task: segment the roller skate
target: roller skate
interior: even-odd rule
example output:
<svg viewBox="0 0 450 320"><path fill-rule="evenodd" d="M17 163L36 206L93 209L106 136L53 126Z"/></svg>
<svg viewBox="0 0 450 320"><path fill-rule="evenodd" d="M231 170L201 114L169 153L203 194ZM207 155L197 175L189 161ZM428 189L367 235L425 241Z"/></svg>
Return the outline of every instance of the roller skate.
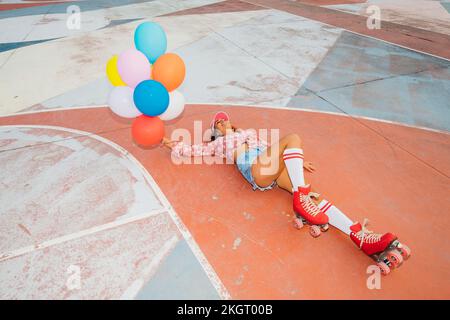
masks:
<svg viewBox="0 0 450 320"><path fill-rule="evenodd" d="M380 234L376 234L365 228L369 221L365 219L362 226L358 221L350 227L351 231L350 236L353 242L366 254L376 261L377 265L383 275L387 275L393 269L401 266L403 262L409 258L411 254L411 250L405 245L401 244L396 236L390 233Z"/></svg>
<svg viewBox="0 0 450 320"><path fill-rule="evenodd" d="M311 192L311 188L309 184L308 186L303 187L299 187L297 191L294 192L293 208L297 218L294 219L294 225L297 229L301 229L305 224L310 225L309 229L311 236L316 237L320 236L321 232L325 232L329 229L328 220L328 216L321 211L318 207L312 200L313 198L317 199L319 196L317 193Z"/></svg>

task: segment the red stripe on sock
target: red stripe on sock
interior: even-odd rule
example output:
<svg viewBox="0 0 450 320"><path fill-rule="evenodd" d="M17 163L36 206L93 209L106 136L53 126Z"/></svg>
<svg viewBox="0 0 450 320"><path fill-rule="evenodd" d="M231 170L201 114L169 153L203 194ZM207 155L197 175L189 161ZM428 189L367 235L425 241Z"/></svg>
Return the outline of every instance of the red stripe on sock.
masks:
<svg viewBox="0 0 450 320"><path fill-rule="evenodd" d="M303 157L299 156L285 156L287 157L283 157L284 162L285 161L291 159L302 159L303 161Z"/></svg>
<svg viewBox="0 0 450 320"><path fill-rule="evenodd" d="M329 201L322 209L323 212L326 213L326 211L330 210L329 209L332 205Z"/></svg>
<svg viewBox="0 0 450 320"><path fill-rule="evenodd" d="M291 153L283 153L283 156L298 155L303 156L303 153L293 152Z"/></svg>

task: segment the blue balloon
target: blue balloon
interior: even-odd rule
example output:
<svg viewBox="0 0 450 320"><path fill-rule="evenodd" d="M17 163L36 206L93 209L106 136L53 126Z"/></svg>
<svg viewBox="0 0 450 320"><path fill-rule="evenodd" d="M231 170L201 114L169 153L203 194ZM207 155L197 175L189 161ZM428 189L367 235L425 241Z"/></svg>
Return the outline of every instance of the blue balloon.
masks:
<svg viewBox="0 0 450 320"><path fill-rule="evenodd" d="M150 116L157 116L165 112L168 107L169 103L169 94L167 90L160 82L152 80L144 80L138 84L134 90L133 97L135 105L139 111L145 115Z"/></svg>
<svg viewBox="0 0 450 320"><path fill-rule="evenodd" d="M137 27L135 31L134 37L135 45L136 49L140 51L145 54L148 59L152 64L156 61L158 57L165 53L167 46L167 41L165 32L159 24L151 22L144 22Z"/></svg>

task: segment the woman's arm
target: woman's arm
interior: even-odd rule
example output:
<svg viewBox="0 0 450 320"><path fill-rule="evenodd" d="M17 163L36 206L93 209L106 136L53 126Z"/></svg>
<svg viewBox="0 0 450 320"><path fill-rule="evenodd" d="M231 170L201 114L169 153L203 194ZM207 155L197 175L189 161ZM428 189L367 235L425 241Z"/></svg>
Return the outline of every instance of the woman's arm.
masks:
<svg viewBox="0 0 450 320"><path fill-rule="evenodd" d="M215 147L217 143L217 140L208 143L194 144L195 145L186 144L180 141L172 141L167 138L163 138L163 145L171 149L173 155L177 157L190 156L211 156L215 155Z"/></svg>

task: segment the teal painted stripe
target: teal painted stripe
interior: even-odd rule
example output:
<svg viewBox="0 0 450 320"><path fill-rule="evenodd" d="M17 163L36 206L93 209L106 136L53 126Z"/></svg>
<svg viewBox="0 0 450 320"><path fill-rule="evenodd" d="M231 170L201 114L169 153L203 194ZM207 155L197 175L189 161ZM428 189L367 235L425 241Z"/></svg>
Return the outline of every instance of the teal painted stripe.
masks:
<svg viewBox="0 0 450 320"><path fill-rule="evenodd" d="M28 41L18 42L4 43L0 43L0 52L4 52L9 50L13 50L19 48L24 47L49 41L57 39L61 39L62 37L60 38L44 39L40 40ZM124 24L136 21L141 19L135 18L137 19L128 19L112 20L108 25L101 28L99 29L104 29Z"/></svg>
<svg viewBox="0 0 450 320"><path fill-rule="evenodd" d="M298 91L287 104L291 107L314 109L324 111L340 112L351 115L368 117L435 129L439 130L450 131L450 63L446 60L413 51L377 40L347 32L343 32L341 36Z"/></svg>
<svg viewBox="0 0 450 320"><path fill-rule="evenodd" d="M33 45L49 41L54 40L59 38L55 38L53 39L47 39L31 41L16 42L6 43L0 43L0 52L4 52L9 50L13 50L19 48Z"/></svg>
<svg viewBox="0 0 450 320"><path fill-rule="evenodd" d="M218 300L220 297L197 259L192 252L189 246L185 240L180 240L174 249L159 267L156 273L152 278L141 290L135 299L142 300L162 300L166 299L185 300L197 299L202 300Z"/></svg>
<svg viewBox="0 0 450 320"><path fill-rule="evenodd" d="M447 11L448 12L450 13L450 2L447 1L443 2L445 1L441 1L441 4Z"/></svg>
<svg viewBox="0 0 450 320"><path fill-rule="evenodd" d="M52 4L18 9L10 10L0 11L0 19L10 18L13 17L28 16L46 14L57 14L66 13L68 6L72 5L76 5L80 8L81 12L105 9L133 4L138 3L153 2L155 0L97 0L93 1L74 1L58 4Z"/></svg>

